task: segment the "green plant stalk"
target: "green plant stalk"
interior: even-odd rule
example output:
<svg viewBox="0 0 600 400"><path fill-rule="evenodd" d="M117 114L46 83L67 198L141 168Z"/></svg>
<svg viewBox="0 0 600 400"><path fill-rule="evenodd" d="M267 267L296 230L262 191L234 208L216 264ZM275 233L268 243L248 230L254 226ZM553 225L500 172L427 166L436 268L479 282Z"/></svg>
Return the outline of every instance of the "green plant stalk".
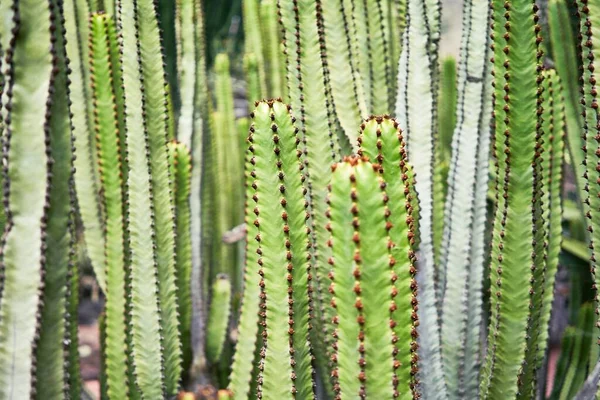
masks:
<svg viewBox="0 0 600 400"><path fill-rule="evenodd" d="M454 101L455 117L445 116L443 110L439 118L449 123L456 122L456 128L451 136L452 150L445 207L444 226L441 248L439 272L439 285L442 301L441 341L445 377L450 399L477 398L478 386L483 318L482 314L486 235L488 172L490 153L491 89L489 68L489 6L486 2L472 1L465 3L463 10L463 37L457 87L458 97L448 100L451 105ZM449 68L451 76L442 78L445 82L454 81L454 68ZM442 84L441 99L447 94Z"/></svg>
<svg viewBox="0 0 600 400"><path fill-rule="evenodd" d="M10 164L5 168L4 190L7 195L6 201L8 216L7 228L2 243L2 297L0 301L0 391L0 398L11 398L15 393L28 397L32 396L32 379L35 373L35 350L33 344L38 331L40 296L42 287L42 272L46 265L44 250L47 233L43 218L47 215L48 159L46 140L50 140L51 130L49 92L53 84L51 42L50 2L23 1L12 4L18 7L13 22L18 31L7 50L12 55L8 67L12 78L9 83L7 101L4 105L7 111L4 152L3 159ZM40 78L31 80L32 75Z"/></svg>
<svg viewBox="0 0 600 400"><path fill-rule="evenodd" d="M390 29L389 32L390 36L389 38L391 59L392 75L393 84L395 85L396 81L394 77L396 77L398 72L398 63L402 50L402 39L406 25L406 0L392 0L388 2L389 12L389 25ZM395 105L395 93L394 95L394 103ZM394 90L397 89L393 85Z"/></svg>
<svg viewBox="0 0 600 400"><path fill-rule="evenodd" d="M331 245L333 249L331 290L334 295L332 301L337 313L335 318L336 352L333 357L336 364L334 371L337 394L342 397L369 396L376 398L391 398L402 393L401 399L413 399L413 394L405 381L396 385L394 381L396 371L402 376L411 369L411 363L404 364L394 357L395 348L408 350L413 339L407 326L401 341L396 335L390 324L396 312L409 314L414 310L406 294L396 301L398 290L389 271L394 269L390 260L394 258L388 244L390 227L383 182L378 173L380 167L357 158L346 158L344 162L336 165L331 184L330 205L330 215Z"/></svg>
<svg viewBox="0 0 600 400"><path fill-rule="evenodd" d="M258 257L257 251L259 244L255 239L259 229L252 222L249 206L252 202L253 191L252 185L253 179L252 174L251 154L248 149L245 153L245 186L246 190L245 211L245 225L246 229L245 246L244 290L242 292L241 308L238 329L239 333L231 369L230 382L228 388L233 394L233 399L242 400L252 398L252 382L256 380L257 374L257 363L259 328L259 311L260 277L256 272ZM238 123L243 120L249 125L248 119L239 119ZM246 126L245 132L249 132L249 126Z"/></svg>
<svg viewBox="0 0 600 400"><path fill-rule="evenodd" d="M565 97L565 108L569 153L571 164L575 171L576 182L578 186L578 193L582 193L585 183L583 176L585 171L584 160L584 154L581 150L583 143L581 132L583 131L583 121L581 117L580 90L578 64L574 37L571 28L571 14L566 0L550 0L548 4L548 20L550 40L554 50L552 54L555 67L558 74L564 83Z"/></svg>
<svg viewBox="0 0 600 400"><path fill-rule="evenodd" d="M351 21L348 21L350 9L345 8L350 6L347 1L317 1L317 12L322 15L322 41L325 45L322 55L327 61L329 72L328 77L331 90L331 95L336 116L344 132L351 144L355 145L357 135L356 128L368 112L364 93L352 48Z"/></svg>
<svg viewBox="0 0 600 400"><path fill-rule="evenodd" d="M106 292L103 219L99 197L99 177L97 171L96 149L95 138L93 134L93 108L91 90L89 86L90 78L89 58L87 47L89 36L89 27L87 23L91 9L88 0L65 0L63 4L67 41L65 46L70 63L71 72L69 77L70 81L72 121L77 156L74 162L75 170L75 180L79 211L84 228L84 236L87 252L92 264L96 278L101 289Z"/></svg>
<svg viewBox="0 0 600 400"><path fill-rule="evenodd" d="M227 330L231 312L232 289L230 279L224 274L219 274L214 281L212 288L212 294L210 308L208 317L206 339L206 353L208 361L213 364L217 363L221 356L227 336Z"/></svg>
<svg viewBox="0 0 600 400"><path fill-rule="evenodd" d="M415 174L419 177L415 186L419 199L419 211L420 219L419 226L420 252L418 281L420 285L419 296L419 310L420 330L419 340L421 351L420 375L423 397L434 399L447 397L443 376L440 351L440 339L438 321L438 304L434 282L435 273L433 239L435 208L440 207L441 203L434 203L433 191L434 139L436 122L433 108L436 101L434 86L432 80L436 66L428 49L433 33L426 17L428 10L423 0L409 0L407 6L407 24L399 66L396 105L396 115L401 126L405 127L408 157L415 154L412 164Z"/></svg>
<svg viewBox="0 0 600 400"><path fill-rule="evenodd" d="M144 91L143 103L145 114L145 125L147 132L151 174L154 230L156 237L156 256L162 336L162 344L164 351L165 382L167 395L177 394L181 372L181 345L178 328L176 274L175 269L175 220L172 195L170 191L167 146L167 135L166 82L161 40L154 0L137 0L137 22L139 33L139 44L142 80Z"/></svg>
<svg viewBox="0 0 600 400"><path fill-rule="evenodd" d="M248 103L248 108L249 112L253 111L255 102L262 100L261 96L260 85L260 80L259 76L257 59L254 53L245 53L243 60L244 71L246 83L246 95Z"/></svg>
<svg viewBox="0 0 600 400"><path fill-rule="evenodd" d="M129 268L130 316L128 323L131 334L131 352L136 384L142 396L149 398L162 398L166 389L165 377L163 373L164 363L162 352L162 334L167 333L161 331L161 318L158 289L158 271L156 249L156 235L154 231L153 215L152 182L149 133L146 128L144 98L143 84L140 79L141 61L138 46L138 13L137 4L129 0L120 0L117 5L118 12L117 19L120 33L122 76L125 93L126 126L126 143L128 151L129 178L126 185L126 197L129 201L130 206L126 215L129 252L127 256L127 264Z"/></svg>
<svg viewBox="0 0 600 400"><path fill-rule="evenodd" d="M497 204L493 231L491 265L491 310L486 359L482 371L480 394L482 398L515 397L519 391L524 397L530 394L526 386L520 391L519 380L522 364L525 360L527 350L529 326L534 288L531 283L534 274L538 275L543 268L539 251L543 244L535 243L543 228L539 207L541 199L541 172L539 167L542 139L537 126L541 102L540 75L537 28L537 18L533 1L520 0L513 3L508 11L504 7L504 3L493 1L492 12L494 43L495 131L494 153L497 160L496 181Z"/></svg>
<svg viewBox="0 0 600 400"><path fill-rule="evenodd" d="M105 345L102 350L106 352L106 375L107 395L112 398L127 398L127 364L126 355L123 350L126 346L125 304L126 300L125 281L125 265L123 199L122 165L120 144L116 99L113 89L114 70L120 69L120 64L113 65L110 56L111 46L115 46L115 37L109 37L108 26L115 23L105 14L93 14L90 18L90 44L91 90L94 100L94 126L96 137L101 186L103 194L102 200L103 214L105 218L105 265L107 286L105 312Z"/></svg>
<svg viewBox="0 0 600 400"><path fill-rule="evenodd" d="M289 2L278 1L286 58L288 89L292 109L296 111L304 155L303 159L306 170L311 217L311 235L313 263L313 273L315 294L313 343L318 347L315 352L319 369L325 382L329 380L329 359L331 336L331 320L333 313L329 306L331 297L325 287L329 268L326 263L331 253L330 249L322 245L330 237L325 228L326 221L325 210L326 186L329 182L331 174L330 165L340 159L339 143L336 137L334 116L328 95L327 72L324 68L319 48L321 44L315 19L317 5L311 0L294 0ZM300 41L296 43L296 35L300 35Z"/></svg>
<svg viewBox="0 0 600 400"><path fill-rule="evenodd" d="M192 168L190 151L183 143L171 142L169 148L173 195L175 202L176 232L176 256L177 294L178 311L180 336L182 345L183 369L187 370L190 366L192 353L190 337L191 325L191 283L192 261L192 246L190 220L190 185Z"/></svg>
<svg viewBox="0 0 600 400"><path fill-rule="evenodd" d="M600 283L600 274L598 270L597 252L596 248L600 242L600 232L598 208L600 203L598 179L600 179L600 171L595 167L598 161L597 151L599 147L596 138L599 128L597 121L600 116L597 109L596 79L594 74L595 62L600 55L594 45L600 26L600 3L593 1L588 3L577 2L581 35L581 58L583 66L582 75L582 97L581 102L583 110L583 137L585 142L582 148L584 151L585 183L583 195L584 199L584 208L588 222L589 241L591 271L594 282L594 290ZM595 299L596 313L600 308L600 297L596 295ZM598 334L597 328L594 333Z"/></svg>
<svg viewBox="0 0 600 400"><path fill-rule="evenodd" d="M179 111L179 117L177 121L177 140L190 148L194 129L194 102L197 77L195 73L196 53L196 42L194 32L196 20L195 10L196 6L196 0L176 0L176 18L177 52L177 62L179 71L178 78L179 93L181 105Z"/></svg>
<svg viewBox="0 0 600 400"><path fill-rule="evenodd" d="M260 323L264 326L263 345L260 355L257 398L291 399L295 397L305 399L314 399L309 331L312 308L310 302L312 286L308 278L310 267L310 240L306 220L309 216L306 211L308 204L305 198L307 192L303 185L303 166L300 160L302 152L296 148L299 141L288 106L278 101L259 102L254 114L251 133L249 137L252 169L253 204L248 206L256 217L253 223L259 229L255 240L259 241L257 267L260 278Z"/></svg>
<svg viewBox="0 0 600 400"><path fill-rule="evenodd" d="M34 349L35 371L34 390L37 399L61 398L69 393L70 380L69 375L70 348L64 345L70 336L69 326L70 320L67 309L69 302L69 275L72 269L73 237L74 198L73 183L73 142L69 113L69 97L67 70L67 60L64 46L65 40L61 4L57 1L49 1L52 28L56 28L52 38L51 56L56 67L52 74L50 98L51 104L48 110L49 119L46 132L49 143L46 151L48 156L46 199L48 206L45 217L45 235L42 247L44 267L42 297L38 311L39 337L35 339Z"/></svg>
<svg viewBox="0 0 600 400"><path fill-rule="evenodd" d="M274 98L276 97L287 98L285 81L284 56L281 47L280 31L277 16L277 0L264 0L260 2L260 8L261 24L263 27L262 33L264 57L268 65L269 85L268 97Z"/></svg>
<svg viewBox="0 0 600 400"><path fill-rule="evenodd" d="M268 93L267 80L267 73L264 56L263 45L263 40L261 36L261 26L259 6L259 0L243 0L242 5L243 19L245 42L245 51L248 53L254 53L256 57L258 66L260 87L261 96L258 97L261 98Z"/></svg>
<svg viewBox="0 0 600 400"><path fill-rule="evenodd" d="M367 157L377 163L385 184L384 194L389 198L385 208L392 215L385 218L391 225L387 235L394 245L388 252L393 260L389 266L392 272L393 295L390 319L393 323L393 332L397 340L395 346L397 352L394 358L400 365L394 372L398 383L394 386L401 398L411 399L417 392L415 374L417 370L417 344L416 339L418 320L417 314L415 253L415 235L416 231L414 207L416 200L412 189L413 175L407 161L403 134L396 121L385 117L371 117L361 125L360 146L359 154ZM345 248L352 243L348 240L339 240L333 239L334 251L337 243L343 243ZM348 228L343 235L350 235L352 230ZM365 218L368 222L370 215L361 218L361 223ZM334 284L339 276L334 272ZM333 236L341 232L334 230ZM334 253L334 261L338 259ZM364 226L362 222L359 231ZM349 267L342 265L341 269ZM347 213L348 209L341 212Z"/></svg>
<svg viewBox="0 0 600 400"><path fill-rule="evenodd" d="M80 398L83 388L80 365L78 329L79 327L78 313L79 307L79 280L80 278L76 252L77 245L75 239L77 235L75 227L75 213L72 213L71 231L72 249L70 256L69 272L68 276L67 313L68 324L66 328L68 333L66 338L68 345L66 360L68 391L70 398ZM71 198L73 202L72 206L74 207L76 199L75 193L71 193ZM71 187L74 188L74 176L72 175L72 180Z"/></svg>

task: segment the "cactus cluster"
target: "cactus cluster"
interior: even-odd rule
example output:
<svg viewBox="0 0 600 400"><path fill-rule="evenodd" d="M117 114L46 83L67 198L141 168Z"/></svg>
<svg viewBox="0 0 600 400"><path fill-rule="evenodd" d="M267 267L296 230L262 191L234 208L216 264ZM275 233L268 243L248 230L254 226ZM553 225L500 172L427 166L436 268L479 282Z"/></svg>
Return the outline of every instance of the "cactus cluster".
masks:
<svg viewBox="0 0 600 400"><path fill-rule="evenodd" d="M598 0L549 1L546 28L534 0L464 0L460 58L440 62L441 4L436 0L242 0L245 46L241 57L221 53L207 62L202 0L157 1L153 0L0 0L0 141L2 148L0 239L0 400L27 397L46 399L78 398L84 395L78 364L77 316L79 273L75 248L84 245L105 303L100 320L101 399L217 398L222 399L532 399L551 392L552 399L598 397L598 297L597 257L600 168L596 79ZM547 385L551 318L565 222L589 245L578 253L590 263L590 274L577 271L573 283L590 288L572 302L574 327L566 328L552 391ZM563 175L568 177L575 172L575 217L563 217ZM237 105L237 71L243 71L248 108ZM77 242L79 224L85 240Z"/></svg>

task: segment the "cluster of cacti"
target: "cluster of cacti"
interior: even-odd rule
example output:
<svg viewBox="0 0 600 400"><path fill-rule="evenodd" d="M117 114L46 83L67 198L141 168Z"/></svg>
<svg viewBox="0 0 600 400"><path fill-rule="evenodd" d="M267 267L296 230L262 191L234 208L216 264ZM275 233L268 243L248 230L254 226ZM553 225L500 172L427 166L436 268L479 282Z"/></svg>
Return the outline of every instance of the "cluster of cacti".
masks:
<svg viewBox="0 0 600 400"><path fill-rule="evenodd" d="M548 44L533 0L464 0L460 59L440 62L441 6L439 0L242 0L245 46L240 69L223 53L215 57L212 73L207 74L202 0L180 0L166 5L153 0L0 0L0 115L3 191L0 215L0 399L81 397L77 342L78 269L75 256L76 220L82 223L85 247L105 302L100 322L102 399L218 398L249 399L371 398L376 399L533 399L545 392L558 399L597 397L600 349L592 338L598 336L597 256L600 168L596 79L598 0L581 0L573 6L554 0L548 5ZM549 329L563 234L563 166L565 158L571 162L586 224L591 272L588 277L591 295L572 297L576 327L567 327L552 389L547 385ZM250 118L237 118L231 71L243 69ZM574 46L569 10L574 10L579 46ZM543 66L549 51L557 71Z"/></svg>

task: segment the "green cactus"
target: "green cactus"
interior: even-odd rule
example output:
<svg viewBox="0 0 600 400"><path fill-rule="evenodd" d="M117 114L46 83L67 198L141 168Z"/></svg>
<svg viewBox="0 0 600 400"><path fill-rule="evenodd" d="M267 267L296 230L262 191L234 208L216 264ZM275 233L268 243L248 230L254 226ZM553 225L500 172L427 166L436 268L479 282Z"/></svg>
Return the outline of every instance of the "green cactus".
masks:
<svg viewBox="0 0 600 400"><path fill-rule="evenodd" d="M90 45L91 89L94 100L94 122L98 147L98 156L101 185L103 194L102 199L103 214L105 218L105 260L106 284L105 329L106 375L107 395L112 398L123 398L127 396L127 357L123 351L126 340L125 305L126 301L125 272L124 207L123 190L124 186L122 170L123 163L127 169L125 161L121 157L123 144L120 140L120 134L123 130L123 105L117 102L114 90L120 80L120 62L113 59L117 47L114 23L111 17L105 14L93 14L90 19Z"/></svg>
<svg viewBox="0 0 600 400"><path fill-rule="evenodd" d="M263 336L263 347L260 354L257 398L314 398L309 334L311 307L310 301L312 289L309 278L310 256L308 250L310 246L309 231L306 225L306 190L303 186L303 166L299 159L302 151L296 149L299 141L288 106L278 101L269 101L258 104L253 116L249 149L252 155L250 161L253 193L252 202L248 207L255 216L253 232L258 243L258 259L254 267L260 276L260 322L264 328Z"/></svg>
<svg viewBox="0 0 600 400"><path fill-rule="evenodd" d="M69 89L65 48L65 29L62 5L59 1L35 2L22 1L14 4L7 25L1 25L6 55L2 70L4 83L2 116L4 160L3 176L6 225L2 243L0 318L0 398L12 398L16 395L37 398L60 398L73 395L78 397L80 388L76 368L78 360L72 345L65 346L71 339L76 318L72 313L77 285L71 278L77 274L74 258L73 138L71 133ZM31 76L40 77L32 81Z"/></svg>
<svg viewBox="0 0 600 400"><path fill-rule="evenodd" d="M91 89L89 85L90 79L90 60L87 47L89 42L89 13L94 9L88 0L64 0L64 12L67 41L66 46L67 55L70 61L71 98L72 102L71 111L73 115L72 122L77 156L74 163L75 167L75 181L79 211L85 231L84 235L87 253L90 258L96 278L102 290L106 291L103 220L99 196L100 190L99 176L97 171L96 146L93 125L94 118Z"/></svg>
<svg viewBox="0 0 600 400"><path fill-rule="evenodd" d="M455 119L457 123L452 138L452 151L445 208L439 270L439 287L442 298L442 313L441 330L444 373L450 399L477 398L480 356L482 350L483 292L486 235L484 230L487 212L487 202L489 154L491 134L489 127L491 118L491 90L488 60L489 56L488 3L479 1L466 2L463 12L464 24L470 28L463 30L463 43L457 87L458 93Z"/></svg>
<svg viewBox="0 0 600 400"><path fill-rule="evenodd" d="M172 189L175 207L176 229L176 265L177 287L177 297L179 320L179 329L181 333L181 341L183 360L182 365L185 371L189 368L191 361L191 299L192 246L190 221L191 217L190 202L190 185L192 168L190 151L184 144L176 142L169 143L170 167L172 182Z"/></svg>
<svg viewBox="0 0 600 400"><path fill-rule="evenodd" d="M247 52L244 56L243 60L244 68L244 72L246 80L246 89L247 93L246 95L248 102L248 108L250 111L253 110L254 102L261 100L260 79L258 71L258 66L257 57L252 53Z"/></svg>
<svg viewBox="0 0 600 400"><path fill-rule="evenodd" d="M230 279L224 274L219 274L216 278L212 286L212 296L207 325L206 342L206 352L208 361L212 363L219 362L227 336L227 332L231 311L231 299L232 289Z"/></svg>
<svg viewBox="0 0 600 400"><path fill-rule="evenodd" d="M494 44L494 85L496 137L494 143L494 152L496 159L496 207L492 244L491 273L491 311L487 353L482 372L480 395L485 398L524 396L531 396L530 379L525 379L532 364L525 364L525 369L521 371L521 364L530 359L537 349L528 347L535 344L536 336L528 333L537 323L531 309L539 305L535 303L543 281L544 262L543 237L539 240L544 230L541 208L542 199L541 188L544 173L541 169L542 136L541 125L537 115L541 113L542 91L540 85L542 81L540 59L536 7L531 1L515 1L508 11L503 5L493 0L492 9Z"/></svg>
<svg viewBox="0 0 600 400"><path fill-rule="evenodd" d="M260 94L259 98L261 98L267 94L267 82L265 62L263 47L263 40L261 37L260 4L259 0L243 0L242 2L246 53L252 53L255 55L258 67L260 87Z"/></svg>
<svg viewBox="0 0 600 400"><path fill-rule="evenodd" d="M260 14L262 30L263 48L265 63L267 67L269 81L268 84L269 88L268 97L274 98L277 97L285 98L287 95L286 90L285 79L284 56L281 45L281 35L277 18L277 0L262 0L260 3Z"/></svg>

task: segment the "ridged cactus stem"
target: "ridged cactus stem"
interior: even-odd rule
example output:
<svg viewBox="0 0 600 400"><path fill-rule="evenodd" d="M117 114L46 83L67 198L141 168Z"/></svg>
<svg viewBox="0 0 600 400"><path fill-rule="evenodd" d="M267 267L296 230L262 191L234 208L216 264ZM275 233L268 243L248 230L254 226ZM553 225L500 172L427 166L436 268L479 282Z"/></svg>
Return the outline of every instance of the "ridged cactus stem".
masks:
<svg viewBox="0 0 600 400"><path fill-rule="evenodd" d="M384 192L385 184L379 173L380 166L358 158L346 158L344 162L335 165L329 200L330 206L330 222L328 226L331 232L330 242L333 249L331 290L333 294L332 304L337 311L334 318L336 343L333 359L336 366L333 373L338 398L364 397L413 399L410 382L403 379L416 373L416 357L414 366L405 355L410 353L411 342L416 338L416 330L407 325L401 341L394 331L394 315L404 313L410 315L413 310L410 298L405 295L411 292L410 284L403 288L398 284L392 252L393 244L389 235L392 224L388 218L392 214L387 206L388 198ZM403 296L398 300L399 291L400 286ZM403 354L398 358L400 348ZM403 378L398 379L397 373Z"/></svg>
<svg viewBox="0 0 600 400"><path fill-rule="evenodd" d="M416 223L414 210L417 200L414 196L414 181L412 171L407 161L404 136L396 121L386 116L371 117L362 124L361 129L359 154L367 157L378 164L378 169L385 183L384 193L389 200L386 204L389 214L386 220L390 224L389 235L390 242L394 244L389 253L393 260L390 264L395 295L393 299L396 310L392 310L391 316L397 349L396 359L401 365L396 371L397 389L402 398L411 398L411 392L417 394L415 374L417 370L417 331L418 321L417 308L416 265L415 241L416 235Z"/></svg>
<svg viewBox="0 0 600 400"><path fill-rule="evenodd" d="M227 337L229 320L231 313L231 303L232 289L231 282L226 274L218 274L212 286L212 290L211 303L207 322L206 345L207 360L214 364L218 362L222 354Z"/></svg>
<svg viewBox="0 0 600 400"><path fill-rule="evenodd" d="M600 285L600 271L598 271L598 259L600 258L597 254L600 241L600 215L599 210L600 202L598 181L600 177L600 172L597 167L600 158L597 154L599 147L596 138L600 129L598 122L600 114L597 108L597 80L594 72L600 55L596 43L600 26L598 19L600 15L600 4L596 1L578 1L577 3L580 26L581 44L580 44L582 67L580 71L582 76L581 101L583 112L584 163L585 169L584 177L585 181L584 191L587 196L584 200L585 210L588 224L591 271L594 282L594 297L597 316L600 309L600 297L597 289ZM595 331L596 337L600 338L598 328L599 324L597 322Z"/></svg>
<svg viewBox="0 0 600 400"><path fill-rule="evenodd" d="M494 223L490 272L491 286L491 309L488 345L480 389L480 398L514 397L519 393L526 397L531 395L530 388L518 387L525 382L520 378L526 355L533 349L527 349L529 325L534 322L531 314L532 300L539 283L533 280L541 271L539 234L541 221L540 208L541 194L538 190L541 186L540 158L541 154L541 134L538 117L541 112L541 72L537 18L534 1L522 0L513 2L507 10L503 1L492 1L494 101L495 138L493 147L496 160L496 177L495 188L497 204Z"/></svg>
<svg viewBox="0 0 600 400"><path fill-rule="evenodd" d="M340 155L339 143L334 128L335 122L330 99L326 71L323 67L320 49L314 44L320 41L315 21L316 5L313 0L296 0L288 1L278 0L278 6L286 56L288 91L292 108L297 111L298 126L301 131L302 148L310 204L311 220L311 235L315 288L315 319L314 344L320 347L314 352L324 381L329 381L329 360L332 310L329 306L331 296L326 289L329 267L326 262L332 252L329 248L321 244L326 242L329 236L325 228L325 210L326 186L330 180L332 163L339 161Z"/></svg>
<svg viewBox="0 0 600 400"><path fill-rule="evenodd" d="M257 361L259 330L259 312L260 276L255 272L258 258L258 249L259 243L254 239L257 233L249 207L253 202L252 198L254 191L252 184L254 180L252 174L253 168L250 160L252 156L248 149L245 153L245 186L246 190L245 207L245 224L246 228L245 245L244 289L242 295L240 317L237 331L244 333L239 335L233 360L229 389L233 394L233 398L237 400L243 400L254 395L251 391L251 386L257 375Z"/></svg>
<svg viewBox="0 0 600 400"><path fill-rule="evenodd" d="M72 102L71 111L73 115L72 122L77 156L75 160L75 181L79 211L84 229L84 236L87 253L90 258L96 278L101 289L105 292L106 288L104 250L105 252L103 218L98 194L100 193L96 154L95 137L93 133L93 109L91 89L89 85L90 79L89 57L87 48L89 41L89 26L88 21L91 10L89 0L64 0L65 25L67 36L66 48L68 57L70 61L71 98Z"/></svg>
<svg viewBox="0 0 600 400"><path fill-rule="evenodd" d="M254 53L245 53L243 60L244 71L246 83L246 95L248 103L248 109L250 113L254 108L254 103L261 100L260 82L258 70L258 64L257 59Z"/></svg>
<svg viewBox="0 0 600 400"><path fill-rule="evenodd" d="M70 325L74 319L69 315L70 291L70 276L73 272L74 217L73 154L73 140L70 122L70 106L67 71L68 65L65 50L65 35L62 5L61 1L49 1L51 15L50 19L52 36L51 54L55 68L52 73L51 83L49 117L47 131L49 144L46 151L48 156L46 197L48 202L45 219L46 231L44 243L42 247L44 264L42 300L40 304L38 319L39 336L35 340L35 351L34 360L35 376L32 391L37 399L60 398L74 394L78 396L78 384L71 381L69 374L71 370L70 362L77 362L77 358L71 359L71 346L65 346L71 336ZM72 394L70 386L73 382L74 386ZM74 367L78 369L78 363Z"/></svg>
<svg viewBox="0 0 600 400"><path fill-rule="evenodd" d="M185 371L189 368L191 361L191 343L190 339L191 321L191 283L192 261L192 246L190 220L190 185L192 168L190 151L184 144L172 141L169 146L170 163L173 195L175 202L176 232L176 264L177 286L177 298L179 318L179 328L182 346L183 361L182 365Z"/></svg>
<svg viewBox="0 0 600 400"><path fill-rule="evenodd" d="M441 336L445 376L450 399L477 398L481 347L483 294L486 237L484 232L487 216L488 171L489 166L491 131L491 76L489 72L489 4L485 1L467 1L463 10L463 31L461 60L458 77L458 103L456 107L456 127L452 136L452 151L445 208L440 271L440 290L443 294Z"/></svg>
<svg viewBox="0 0 600 400"><path fill-rule="evenodd" d="M257 59L260 87L260 99L268 93L267 85L266 69L263 48L263 41L261 37L259 1L257 0L243 0L242 3L246 52L254 53Z"/></svg>
<svg viewBox="0 0 600 400"><path fill-rule="evenodd" d="M35 338L39 331L41 296L43 287L42 276L47 260L44 254L47 244L47 216L49 204L48 181L48 162L50 150L47 144L51 139L51 124L52 98L50 94L57 73L52 73L53 55L50 50L53 32L49 29L56 27L50 1L35 1L12 2L15 11L13 20L15 35L6 51L7 70L10 77L5 106L6 112L3 153L5 169L4 191L7 208L7 227L2 240L2 296L0 303L0 398L12 398L16 395L30 397L35 393L32 389L35 373ZM35 81L29 78L36 75Z"/></svg>
<svg viewBox="0 0 600 400"><path fill-rule="evenodd" d="M269 90L268 97L277 97L286 98L286 93L284 60L284 56L281 45L280 32L277 13L277 0L264 0L260 2L260 13L262 29L263 49L266 66L268 64Z"/></svg>
<svg viewBox="0 0 600 400"><path fill-rule="evenodd" d="M254 192L252 197L254 220L256 231L255 238L259 243L256 269L260 276L260 314L263 327L263 347L260 355L257 397L268 399L315 398L314 392L311 359L311 342L309 338L310 320L312 309L310 302L312 288L310 276L309 230L306 224L307 214L306 190L303 186L304 178L302 171L304 167L300 161L301 151L297 149L299 141L288 106L278 101L259 102L253 116L253 123L249 138Z"/></svg>
<svg viewBox="0 0 600 400"><path fill-rule="evenodd" d="M90 18L90 44L91 89L94 100L94 125L96 136L101 187L103 192L102 205L105 218L105 248L106 294L105 317L106 331L103 349L106 353L106 380L108 395L112 398L127 398L127 364L126 355L123 350L126 346L126 329L125 317L126 313L124 223L122 167L121 148L125 143L120 143L119 136L117 101L113 90L114 70L120 70L120 65L112 65L111 48L117 45L115 36L109 36L109 24L114 34L114 23L110 16L103 14L93 14Z"/></svg>

